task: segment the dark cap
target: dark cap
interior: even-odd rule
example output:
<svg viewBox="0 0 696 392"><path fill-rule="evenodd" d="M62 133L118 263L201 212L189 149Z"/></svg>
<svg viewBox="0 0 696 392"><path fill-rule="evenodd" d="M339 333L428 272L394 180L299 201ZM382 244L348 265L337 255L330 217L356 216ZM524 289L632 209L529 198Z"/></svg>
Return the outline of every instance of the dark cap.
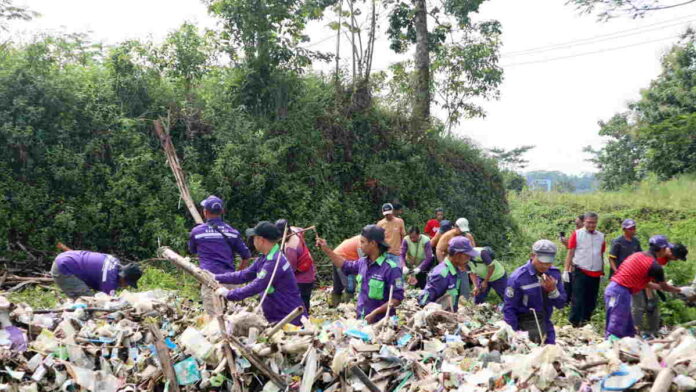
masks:
<svg viewBox="0 0 696 392"><path fill-rule="evenodd" d="M399 210L403 209L403 208L402 204L398 203L395 203L394 202L393 207L395 210Z"/></svg>
<svg viewBox="0 0 696 392"><path fill-rule="evenodd" d="M119 276L124 279L125 282L130 286L136 289L138 288L137 285L138 281L142 276L142 272L138 264L134 263L131 263L124 266L122 266L119 272Z"/></svg>
<svg viewBox="0 0 696 392"><path fill-rule="evenodd" d="M254 228L247 228L245 231L245 236L248 238L250 238L254 236Z"/></svg>
<svg viewBox="0 0 696 392"><path fill-rule="evenodd" d="M625 219L622 223L622 227L623 229L627 229L631 228L636 227L636 222L632 219Z"/></svg>
<svg viewBox="0 0 696 392"><path fill-rule="evenodd" d="M440 212L444 212L444 209L442 208L436 208L435 211L436 213Z"/></svg>
<svg viewBox="0 0 696 392"><path fill-rule="evenodd" d="M688 251L687 247L684 244L680 243L674 243L672 249L672 254L676 259L685 261L687 259Z"/></svg>
<svg viewBox="0 0 696 392"><path fill-rule="evenodd" d="M665 235L655 235L649 238L649 245L660 249L667 248L673 248L674 244L670 243Z"/></svg>
<svg viewBox="0 0 696 392"><path fill-rule="evenodd" d="M361 235L370 241L374 241L381 245L382 245L388 248L389 246L385 241L385 233L384 229L374 224L370 224L365 226L362 231Z"/></svg>
<svg viewBox="0 0 696 392"><path fill-rule="evenodd" d="M282 219L278 219L275 223L275 225L281 233L285 232L285 229L287 225L289 231L289 226L288 221L287 219L281 218Z"/></svg>
<svg viewBox="0 0 696 392"><path fill-rule="evenodd" d="M221 198L214 195L211 195L200 203L203 208L215 214L219 214L223 212L224 204Z"/></svg>
<svg viewBox="0 0 696 392"><path fill-rule="evenodd" d="M282 232L278 230L275 224L268 221L261 221L255 226L253 230L252 235L261 237L271 241L275 241L279 240L282 236Z"/></svg>
<svg viewBox="0 0 696 392"><path fill-rule="evenodd" d="M383 203L381 210L383 214L384 215L393 214L394 207L393 206L391 203L385 203L384 205Z"/></svg>
<svg viewBox="0 0 696 392"><path fill-rule="evenodd" d="M439 231L440 233L444 233L452 229L452 223L448 220L442 219L444 220L440 221L440 226Z"/></svg>

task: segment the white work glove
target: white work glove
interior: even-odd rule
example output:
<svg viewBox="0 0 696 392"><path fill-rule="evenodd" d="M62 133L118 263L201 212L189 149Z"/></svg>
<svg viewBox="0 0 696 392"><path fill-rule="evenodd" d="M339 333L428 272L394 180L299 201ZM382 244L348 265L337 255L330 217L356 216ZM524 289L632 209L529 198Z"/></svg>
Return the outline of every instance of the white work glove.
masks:
<svg viewBox="0 0 696 392"><path fill-rule="evenodd" d="M416 268L412 271L413 275L418 275L421 271L421 269L417 267L418 268Z"/></svg>
<svg viewBox="0 0 696 392"><path fill-rule="evenodd" d="M681 287L680 290L681 294L689 298L695 295L696 293L692 286L684 286L686 287Z"/></svg>
<svg viewBox="0 0 696 392"><path fill-rule="evenodd" d="M402 269L402 274L404 275L408 275L408 274L410 270L407 266L403 266Z"/></svg>
<svg viewBox="0 0 696 392"><path fill-rule="evenodd" d="M567 271L563 271L562 276L562 281L566 283L570 283L570 273Z"/></svg>
<svg viewBox="0 0 696 392"><path fill-rule="evenodd" d="M226 297L230 290L224 287L218 287L220 288L216 289L215 294L222 297Z"/></svg>

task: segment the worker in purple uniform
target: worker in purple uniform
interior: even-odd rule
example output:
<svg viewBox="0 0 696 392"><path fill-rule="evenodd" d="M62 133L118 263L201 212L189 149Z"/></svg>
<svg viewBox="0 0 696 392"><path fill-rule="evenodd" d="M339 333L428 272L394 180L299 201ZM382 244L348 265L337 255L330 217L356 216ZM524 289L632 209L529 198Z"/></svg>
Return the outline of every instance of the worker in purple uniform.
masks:
<svg viewBox="0 0 696 392"><path fill-rule="evenodd" d="M254 245L261 255L250 267L240 271L224 273L215 275L217 281L228 284L237 284L250 283L240 288L230 289L223 287L218 288L215 293L231 301L239 301L257 294L263 299L262 308L264 315L269 322L278 322L298 307L304 307L292 267L280 250L279 242L283 235L273 223L266 221L261 221L254 227L253 236ZM307 309L302 314L291 321L292 324L301 325L301 316L307 317ZM264 290L266 298L264 299Z"/></svg>
<svg viewBox="0 0 696 392"><path fill-rule="evenodd" d="M137 289L137 283L143 273L137 264L121 265L118 259L110 255L96 252L71 250L58 255L52 265L51 274L58 287L69 297L73 299L82 296L93 296L93 290L113 295L117 288L129 286Z"/></svg>
<svg viewBox="0 0 696 392"><path fill-rule="evenodd" d="M478 252L472 247L469 239L462 236L456 236L449 241L448 248L448 254L442 262L432 269L428 276L425 287L419 298L420 305L423 306L431 302L437 302L443 305L445 308L456 312L458 308L458 301L461 294L462 284L462 280L466 275L462 274L467 270L467 265L472 258L478 256Z"/></svg>
<svg viewBox="0 0 696 392"><path fill-rule="evenodd" d="M554 306L559 309L566 305L566 295L562 284L558 284L561 280L560 270L553 266L557 248L553 242L543 239L534 243L532 250L533 254L531 259L524 265L516 269L510 276L506 290L503 309L504 319L514 330L528 331L530 340L538 343L555 344L555 331L551 319Z"/></svg>
<svg viewBox="0 0 696 392"><path fill-rule="evenodd" d="M360 248L365 255L358 260L350 261L336 254L327 244L325 239L317 238L317 245L331 260L334 265L347 275L356 275L357 284L360 289L357 304L357 313L359 318L363 318L371 324L383 319L389 307L389 316L395 315L397 309L404 297L404 282L398 257L389 253L389 246L385 241L385 229L371 223L363 228L360 239ZM389 301L391 292L391 302Z"/></svg>
<svg viewBox="0 0 696 392"><path fill-rule="evenodd" d="M222 274L235 271L234 259L237 254L241 257L240 269L246 268L251 255L240 233L234 228L223 222L221 215L224 211L223 200L216 196L212 195L201 202L206 222L195 226L191 231L189 238L189 253L198 254L201 268L215 275ZM215 315L213 300L214 292L206 285L201 285L201 294L204 310L211 316Z"/></svg>

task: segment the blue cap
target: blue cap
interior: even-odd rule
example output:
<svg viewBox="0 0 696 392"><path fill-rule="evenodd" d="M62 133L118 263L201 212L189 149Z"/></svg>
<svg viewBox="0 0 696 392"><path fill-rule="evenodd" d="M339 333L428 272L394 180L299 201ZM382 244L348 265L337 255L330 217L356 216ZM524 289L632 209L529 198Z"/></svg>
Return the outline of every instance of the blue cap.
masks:
<svg viewBox="0 0 696 392"><path fill-rule="evenodd" d="M201 202L201 206L205 209L215 214L219 214L223 212L224 204L221 198L211 195Z"/></svg>
<svg viewBox="0 0 696 392"><path fill-rule="evenodd" d="M440 223L439 233L444 233L452 229L452 223L448 220L443 219Z"/></svg>
<svg viewBox="0 0 696 392"><path fill-rule="evenodd" d="M653 235L649 240L649 245L652 246L662 249L665 248L673 248L674 244L670 243L665 235Z"/></svg>
<svg viewBox="0 0 696 392"><path fill-rule="evenodd" d="M461 236L456 236L449 241L448 246L449 253L464 253L472 257L478 257L479 253L472 247L469 239L465 237Z"/></svg>
<svg viewBox="0 0 696 392"><path fill-rule="evenodd" d="M622 223L622 227L623 229L627 229L631 228L636 227L636 222L632 219L625 219Z"/></svg>

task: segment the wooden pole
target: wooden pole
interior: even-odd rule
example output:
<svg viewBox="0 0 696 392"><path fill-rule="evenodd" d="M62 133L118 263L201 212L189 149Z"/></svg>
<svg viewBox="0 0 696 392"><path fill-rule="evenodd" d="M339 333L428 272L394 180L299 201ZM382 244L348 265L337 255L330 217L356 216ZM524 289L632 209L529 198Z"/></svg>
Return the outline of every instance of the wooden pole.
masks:
<svg viewBox="0 0 696 392"><path fill-rule="evenodd" d="M179 189L181 198L183 199L191 215L196 223L199 224L204 222L198 211L196 205L192 199L186 182L184 173L180 163L170 136L165 130L160 120L155 120L153 121L155 132L159 139L169 165L175 178L177 186Z"/></svg>
<svg viewBox="0 0 696 392"><path fill-rule="evenodd" d="M164 341L164 339L157 325L150 323L148 326L153 335L155 340L154 343L164 376L169 383L169 391L174 392L179 392L179 386L173 366L168 348Z"/></svg>
<svg viewBox="0 0 696 392"><path fill-rule="evenodd" d="M273 382L282 390L287 389L287 384L283 378L278 374L272 371L259 357L246 347L234 336L228 334L229 343L245 357L249 360L250 363Z"/></svg>
<svg viewBox="0 0 696 392"><path fill-rule="evenodd" d="M281 244L279 248L278 253L272 274L266 289L265 289L257 307L255 310L257 313L262 307L262 305L266 298L267 297L269 288L271 287L279 265L279 262L283 253L283 248L284 248L289 228L286 223L283 233Z"/></svg>
<svg viewBox="0 0 696 392"><path fill-rule="evenodd" d="M214 290L220 286L211 274L203 270L194 264L190 263L189 259L181 256L168 247L160 247L157 252L160 257L170 260L178 267L191 275L202 284L207 286Z"/></svg>
<svg viewBox="0 0 696 392"><path fill-rule="evenodd" d="M266 333L264 335L268 340L276 333L285 326L285 325L293 320L304 312L304 308L301 306L295 309L281 320L272 328Z"/></svg>

